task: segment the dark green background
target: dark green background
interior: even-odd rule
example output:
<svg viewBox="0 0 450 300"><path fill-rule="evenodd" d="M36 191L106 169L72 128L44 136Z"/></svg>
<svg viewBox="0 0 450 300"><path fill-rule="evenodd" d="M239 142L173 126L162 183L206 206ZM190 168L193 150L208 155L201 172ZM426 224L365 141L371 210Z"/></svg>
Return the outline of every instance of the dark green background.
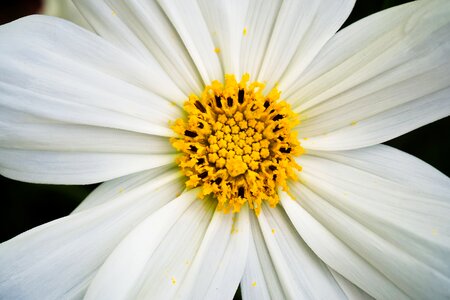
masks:
<svg viewBox="0 0 450 300"><path fill-rule="evenodd" d="M0 242L8 239L26 230L38 225L69 214L96 185L81 186L40 185L18 182L0 176L1 197L0 224ZM448 156L450 152L448 131L450 123L450 119L447 118L428 125L386 143L397 148L414 155L429 163L448 175L450 170ZM37 10L39 1L7 1L3 0L0 4L0 21L4 23ZM408 2L399 0L395 1L385 1L368 0L364 1L358 1L354 10L344 27L366 16L388 7Z"/></svg>

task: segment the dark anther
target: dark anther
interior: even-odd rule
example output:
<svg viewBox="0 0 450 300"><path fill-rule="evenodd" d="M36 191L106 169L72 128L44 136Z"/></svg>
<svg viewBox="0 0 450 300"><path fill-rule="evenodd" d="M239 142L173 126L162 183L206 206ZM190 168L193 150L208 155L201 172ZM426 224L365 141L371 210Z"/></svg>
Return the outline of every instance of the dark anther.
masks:
<svg viewBox="0 0 450 300"><path fill-rule="evenodd" d="M198 136L198 134L192 131L186 130L184 134L186 135L184 136L192 137L193 137L193 138Z"/></svg>
<svg viewBox="0 0 450 300"><path fill-rule="evenodd" d="M253 104L251 108L251 111L255 111L257 108L255 104Z"/></svg>
<svg viewBox="0 0 450 300"><path fill-rule="evenodd" d="M277 178L277 174L274 174L272 178L273 178L273 179L275 182Z"/></svg>
<svg viewBox="0 0 450 300"><path fill-rule="evenodd" d="M285 148L283 147L279 149L281 151L279 152L286 153L290 153L291 152L291 148Z"/></svg>
<svg viewBox="0 0 450 300"><path fill-rule="evenodd" d="M269 168L271 171L275 171L276 169L276 167L272 165L270 165Z"/></svg>
<svg viewBox="0 0 450 300"><path fill-rule="evenodd" d="M284 141L284 137L280 136L277 138L281 141Z"/></svg>
<svg viewBox="0 0 450 300"><path fill-rule="evenodd" d="M216 104L217 107L220 108L222 107L221 98L220 96L215 96Z"/></svg>
<svg viewBox="0 0 450 300"><path fill-rule="evenodd" d="M242 198L244 197L244 193L245 191L244 187L239 187L238 192L238 196Z"/></svg>
<svg viewBox="0 0 450 300"><path fill-rule="evenodd" d="M230 108L233 104L233 99L230 97L227 98L227 103Z"/></svg>
<svg viewBox="0 0 450 300"><path fill-rule="evenodd" d="M192 145L191 144L189 150L195 152L197 152L198 148L196 146Z"/></svg>
<svg viewBox="0 0 450 300"><path fill-rule="evenodd" d="M283 118L283 115L279 114L277 114L274 118L273 116L273 121L277 121Z"/></svg>
<svg viewBox="0 0 450 300"><path fill-rule="evenodd" d="M242 104L244 101L244 90L240 89L238 93L238 100L239 104Z"/></svg>
<svg viewBox="0 0 450 300"><path fill-rule="evenodd" d="M206 110L204 106L198 101L197 102L196 100L195 105L197 108L198 109L203 113L206 113Z"/></svg>
<svg viewBox="0 0 450 300"><path fill-rule="evenodd" d="M207 177L208 176L208 172L206 171L202 173L197 176L202 179L203 179Z"/></svg>
<svg viewBox="0 0 450 300"><path fill-rule="evenodd" d="M270 105L269 101L266 100L264 104L264 107L267 109Z"/></svg>
<svg viewBox="0 0 450 300"><path fill-rule="evenodd" d="M271 113L275 112L275 109L272 109L269 114L273 114Z"/></svg>
<svg viewBox="0 0 450 300"><path fill-rule="evenodd" d="M276 132L280 130L282 128L278 126L280 125L276 125L276 126L273 130L273 132Z"/></svg>
<svg viewBox="0 0 450 300"><path fill-rule="evenodd" d="M199 121L198 126L200 129L204 128L204 124L200 122Z"/></svg>
<svg viewBox="0 0 450 300"><path fill-rule="evenodd" d="M205 159L203 158L199 158L198 160L198 164L203 164L205 161Z"/></svg>
<svg viewBox="0 0 450 300"><path fill-rule="evenodd" d="M215 183L219 185L222 181L222 179L223 178L219 177L215 180Z"/></svg>

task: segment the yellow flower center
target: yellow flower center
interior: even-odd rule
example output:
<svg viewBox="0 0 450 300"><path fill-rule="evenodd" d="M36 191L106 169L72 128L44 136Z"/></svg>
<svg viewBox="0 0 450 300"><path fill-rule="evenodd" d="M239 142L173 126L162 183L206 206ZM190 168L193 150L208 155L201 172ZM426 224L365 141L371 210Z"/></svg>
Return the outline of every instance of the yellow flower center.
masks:
<svg viewBox="0 0 450 300"><path fill-rule="evenodd" d="M239 212L242 205L246 203L259 215L262 201L267 201L274 208L279 201L278 187L288 191L286 179L298 180L293 169L302 170L292 157L304 153L295 135L291 130L297 121L287 102L279 101L280 91L275 87L267 95L263 94L264 84L259 82L248 83L250 77L246 73L238 83L233 75L225 75L225 85L217 81L206 87L201 96L191 95L183 107L187 113L186 119L177 119L172 128L180 136L171 140L174 147L184 154L176 161L188 179L186 183L187 188L201 187L200 197L212 195L218 200L218 209L227 212Z"/></svg>

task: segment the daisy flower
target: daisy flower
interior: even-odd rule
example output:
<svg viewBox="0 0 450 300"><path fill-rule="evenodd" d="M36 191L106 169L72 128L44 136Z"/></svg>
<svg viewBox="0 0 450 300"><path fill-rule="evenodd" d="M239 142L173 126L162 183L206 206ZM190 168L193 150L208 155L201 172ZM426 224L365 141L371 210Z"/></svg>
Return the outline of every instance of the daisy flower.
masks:
<svg viewBox="0 0 450 300"><path fill-rule="evenodd" d="M350 0L221 1L217 0L104 1L80 0L74 3L98 35L61 19L45 16L27 17L0 27L0 173L11 178L34 183L87 184L106 181L87 197L71 215L34 228L0 245L0 297L10 299L122 299L149 298L232 299L239 285L244 299L340 299L367 298L394 299L415 298L441 299L450 298L450 180L440 172L412 156L380 143L450 114L450 1L416 1L375 14L337 32L355 4Z"/></svg>

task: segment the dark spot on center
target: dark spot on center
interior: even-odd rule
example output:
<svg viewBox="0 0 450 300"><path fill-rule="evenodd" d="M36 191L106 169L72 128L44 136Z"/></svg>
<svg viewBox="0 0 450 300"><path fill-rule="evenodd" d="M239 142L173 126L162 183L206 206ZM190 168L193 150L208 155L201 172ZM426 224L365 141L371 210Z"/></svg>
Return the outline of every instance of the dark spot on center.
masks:
<svg viewBox="0 0 450 300"><path fill-rule="evenodd" d="M203 113L207 112L206 111L205 107L198 101L197 102L196 100L195 105L197 108L198 109Z"/></svg>
<svg viewBox="0 0 450 300"><path fill-rule="evenodd" d="M239 187L238 190L238 196L242 198L244 197L245 190L244 187Z"/></svg>
<svg viewBox="0 0 450 300"><path fill-rule="evenodd" d="M215 96L216 105L218 108L222 108L221 97L219 96Z"/></svg>
<svg viewBox="0 0 450 300"><path fill-rule="evenodd" d="M277 114L274 118L273 116L273 121L277 121L283 118L283 115L279 114Z"/></svg>
<svg viewBox="0 0 450 300"><path fill-rule="evenodd" d="M238 93L238 103L241 104L244 102L244 90L240 89Z"/></svg>
<svg viewBox="0 0 450 300"><path fill-rule="evenodd" d="M279 149L281 151L279 152L286 153L290 153L291 152L291 148L285 148L283 147Z"/></svg>
<svg viewBox="0 0 450 300"><path fill-rule="evenodd" d="M198 136L198 135L197 133L192 131L186 130L184 134L185 134L185 136L191 137L193 138Z"/></svg>
<svg viewBox="0 0 450 300"><path fill-rule="evenodd" d="M230 97L227 98L227 103L230 108L233 104L233 99Z"/></svg>
<svg viewBox="0 0 450 300"><path fill-rule="evenodd" d="M202 179L203 179L207 177L208 176L208 172L206 171L202 173L197 176Z"/></svg>

